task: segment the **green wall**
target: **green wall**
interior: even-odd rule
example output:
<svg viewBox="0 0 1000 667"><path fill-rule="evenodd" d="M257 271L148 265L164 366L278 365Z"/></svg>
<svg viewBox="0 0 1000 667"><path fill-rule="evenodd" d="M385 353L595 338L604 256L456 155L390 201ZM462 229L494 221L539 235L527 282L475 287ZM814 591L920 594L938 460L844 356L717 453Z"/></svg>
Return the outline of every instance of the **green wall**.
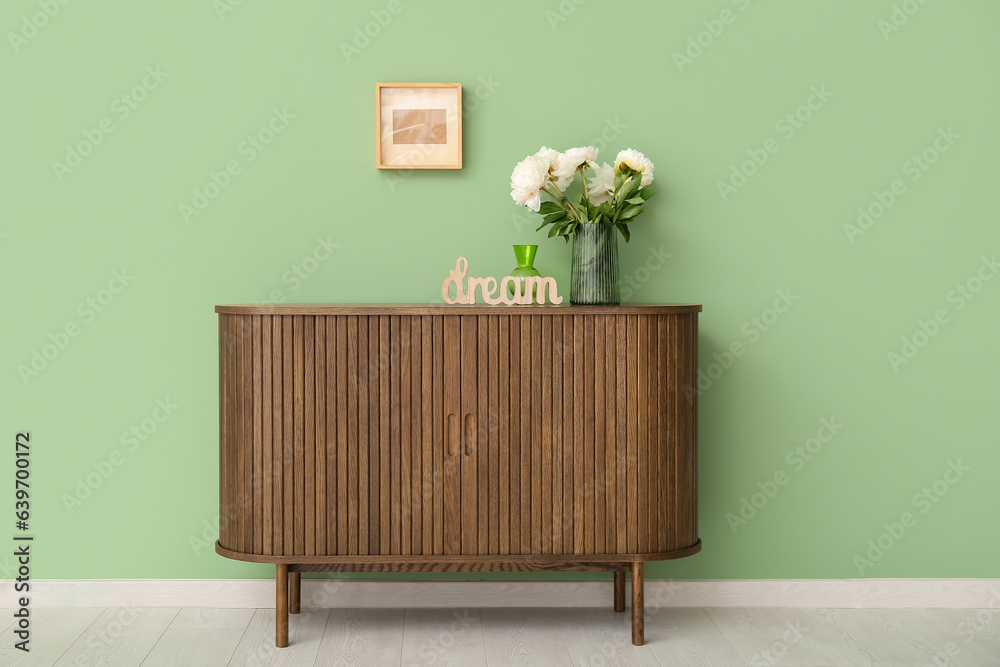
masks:
<svg viewBox="0 0 1000 667"><path fill-rule="evenodd" d="M11 0L4 4L0 75L4 83L0 271L5 288L0 403L10 482L15 431L32 431L34 576L45 578L265 577L271 568L228 561L197 545L217 518L217 350L215 304L283 299L290 302L425 302L440 299L440 285L458 255L467 255L474 275L504 275L514 265L510 243L539 242L538 266L568 287L569 249L533 233L532 219L512 204L507 183L513 164L543 144L563 148L609 139L603 158L633 146L654 160L659 191L622 252L623 273L637 283L631 301L702 302L700 432L701 555L649 568L653 578L997 577L997 550L1000 279L997 193L1000 5L989 0L838 2L614 2L597 0L483 2L105 1ZM373 100L376 81L457 81L465 87L464 170L403 174L375 170ZM238 171L198 215L183 216L181 208L232 160ZM78 504L66 507L82 479L99 469L112 472ZM294 272L321 244L337 245L304 281ZM63 343L35 376L23 371L51 340ZM276 119L271 142L257 150L244 143ZM98 144L65 168L67 145ZM659 253L671 254L657 270L639 269ZM144 441L122 435L145 420ZM950 461L969 470L946 475Z"/></svg>

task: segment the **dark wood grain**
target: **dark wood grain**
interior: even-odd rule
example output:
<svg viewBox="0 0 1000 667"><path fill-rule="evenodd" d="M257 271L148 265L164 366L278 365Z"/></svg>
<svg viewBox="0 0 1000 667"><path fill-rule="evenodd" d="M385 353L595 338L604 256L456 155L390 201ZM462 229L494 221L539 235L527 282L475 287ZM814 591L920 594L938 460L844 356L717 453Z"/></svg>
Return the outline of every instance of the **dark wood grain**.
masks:
<svg viewBox="0 0 1000 667"><path fill-rule="evenodd" d="M520 464L521 446L521 357L520 353L521 335L521 325L520 318L509 318L509 351L510 357L509 380L510 384L509 397L509 413L510 417L509 434L509 501L510 505L509 526L509 553L516 554L521 552L521 501L520 480L521 468Z"/></svg>
<svg viewBox="0 0 1000 667"><path fill-rule="evenodd" d="M301 393L303 414L302 418L304 431L303 466L304 487L302 486L305 553L310 554L316 553L316 538L317 534L316 519L317 502L315 441L316 437L315 368L315 316L303 316L303 337L302 354L303 372L302 376L303 388Z"/></svg>
<svg viewBox="0 0 1000 667"><path fill-rule="evenodd" d="M564 331L564 323L568 318L562 316L551 318L553 339L551 348L552 398L551 411L547 418L551 425L552 493L552 553L558 554L565 553L564 540L564 526L567 520L566 516L568 509L564 503L563 470L563 384L560 370L563 366L563 350L565 346Z"/></svg>
<svg viewBox="0 0 1000 667"><path fill-rule="evenodd" d="M593 335L594 354L593 375L594 394L593 411L593 436L594 440L593 457L594 510L593 539L593 550L598 553L607 552L607 500L606 489L607 485L606 474L608 449L605 416L608 403L608 396L606 380L606 317L602 315L594 316Z"/></svg>
<svg viewBox="0 0 1000 667"><path fill-rule="evenodd" d="M535 469L535 476L541 479L541 496L539 501L541 520L541 554L553 554L553 486L552 482L553 470L552 411L552 345L552 317L541 317L541 333L540 340L536 339L534 346L540 354L540 360L536 366L541 372L541 392L537 407L534 411L533 416L540 426L540 438L535 447L540 450L540 469Z"/></svg>
<svg viewBox="0 0 1000 667"><path fill-rule="evenodd" d="M266 476L264 469L263 423L262 405L263 393L261 333L261 316L251 316L250 321L251 328L250 365L252 396L252 431L253 475L254 483L251 491L253 524L253 548L256 553L263 553L264 524L266 523L264 515L265 504L263 483L256 483Z"/></svg>
<svg viewBox="0 0 1000 667"><path fill-rule="evenodd" d="M290 567L289 572L288 599L288 612L291 614L299 614L301 610L301 572L292 571Z"/></svg>
<svg viewBox="0 0 1000 667"><path fill-rule="evenodd" d="M583 516L583 553L595 553L596 503L595 433L595 352L594 315L584 315L583 320L583 385L584 389L581 408L576 411L582 415L583 425Z"/></svg>
<svg viewBox="0 0 1000 667"><path fill-rule="evenodd" d="M459 452L457 457L461 470L460 494L461 536L460 554L479 555L478 529L479 525L479 508L478 431L477 420L480 391L478 357L478 323L476 317L460 317L460 340L456 341L461 352L460 379L455 384L455 390L460 396L459 425L461 433Z"/></svg>
<svg viewBox="0 0 1000 667"><path fill-rule="evenodd" d="M390 361L392 376L392 399L391 403L392 417L392 446L390 454L398 463L398 475L392 489L394 502L398 509L398 520L393 529L392 554L413 553L411 542L411 527L412 489L410 435L410 373L413 365L410 356L410 333L409 328L410 318L406 317L393 316L390 340L390 346L394 353Z"/></svg>
<svg viewBox="0 0 1000 667"><path fill-rule="evenodd" d="M293 483L292 489L293 493L292 526L293 541L295 553L305 553L306 533L305 526L306 522L305 499L306 494L305 481L305 471L308 463L306 459L304 389L304 349L305 345L304 320L306 316L296 314L292 319L292 330L291 345L293 377L292 402L294 408L291 414L292 424L292 446L294 466Z"/></svg>
<svg viewBox="0 0 1000 667"><path fill-rule="evenodd" d="M470 437L475 440L467 445L467 450L471 448L471 454L462 464L474 467L476 480L475 490L477 498L476 502L475 523L473 530L476 539L476 554L489 554L489 460L488 453L490 449L488 431L490 413L488 400L489 382L489 354L488 317L464 318L475 320L475 337L478 346L473 349L476 358L469 361L477 366L477 380L478 388L474 409L467 413L466 419L472 418Z"/></svg>
<svg viewBox="0 0 1000 667"><path fill-rule="evenodd" d="M632 641L633 645L640 646L644 644L644 565L642 561L632 563L631 569L632 575L631 607L632 619Z"/></svg>
<svg viewBox="0 0 1000 667"><path fill-rule="evenodd" d="M444 360L444 403L443 407L446 418L446 450L444 458L444 473L441 487L444 497L443 525L444 533L444 553L451 555L462 553L462 535L463 523L462 508L464 484L462 462L462 432L464 425L461 387L463 381L462 350L463 338L460 317L445 317L441 348ZM471 395L472 391L463 392Z"/></svg>
<svg viewBox="0 0 1000 667"><path fill-rule="evenodd" d="M511 424L510 405L511 389L510 318L505 316L496 317L498 328L498 400L496 404L498 419L498 439L496 458L499 468L498 492L499 514L498 535L499 545L498 554L511 554L512 507L511 502Z"/></svg>
<svg viewBox="0 0 1000 667"><path fill-rule="evenodd" d="M283 430L284 426L283 407L283 318L272 317L272 442L273 526L272 533L273 545L272 554L284 554L284 510L286 506L284 500L284 483L285 459Z"/></svg>
<svg viewBox="0 0 1000 667"><path fill-rule="evenodd" d="M284 554L301 553L296 543L294 533L296 522L295 510L296 500L295 471L296 467L295 444L295 405L293 397L293 370L293 348L294 344L293 321L295 316L280 318L282 326L282 355L283 391L282 406L283 426L282 430L283 454L281 469L283 473L283 518L282 523L284 535Z"/></svg>
<svg viewBox="0 0 1000 667"><path fill-rule="evenodd" d="M275 642L276 646L282 648L288 646L288 575L289 566L283 562L276 565L276 635Z"/></svg>
<svg viewBox="0 0 1000 667"><path fill-rule="evenodd" d="M370 470L377 470L377 460L373 466L370 462L370 433L369 412L373 398L368 365L369 317L357 317L356 343L357 355L355 371L358 383L357 398L357 431L353 449L357 450L357 491L355 499L358 516L358 554L370 554L370 499L373 495L377 500L377 493L369 493Z"/></svg>
<svg viewBox="0 0 1000 667"><path fill-rule="evenodd" d="M617 360L616 324L617 318L608 316L605 321L605 369L604 390L606 399L605 422L606 463L605 478L606 506L606 522L605 551L609 552L617 550L617 529L619 525L617 514L617 465L618 439L616 421L616 407L618 403L617 391L616 358Z"/></svg>
<svg viewBox="0 0 1000 667"><path fill-rule="evenodd" d="M432 447L433 467L431 486L434 496L432 515L434 523L434 554L445 554L444 524L446 513L450 520L453 531L457 523L457 510L450 505L446 508L444 487L446 483L444 462L446 458L444 425L449 413L446 412L444 396L445 380L445 355L444 318L432 318L433 336L431 347L433 358L433 374L432 383L433 405L431 420L433 431ZM449 362L452 382L457 382L457 361L459 352L458 348L453 348ZM456 336L457 317L449 328L453 340ZM457 397L453 398L449 395L452 401L451 414L457 414ZM452 472L448 481L455 485L460 478ZM453 492L457 493L458 489L453 487Z"/></svg>
<svg viewBox="0 0 1000 667"><path fill-rule="evenodd" d="M541 354L543 347L540 316L532 315L530 319L530 343L532 376L529 384L530 392L529 406L530 434L530 464L529 475L531 480L530 489L531 523L531 553L540 554L544 553L543 546L545 525L543 520L544 508L542 462L544 446L542 438L542 375Z"/></svg>
<svg viewBox="0 0 1000 667"><path fill-rule="evenodd" d="M273 402L272 393L272 317L262 315L261 330L261 403L262 461L263 479L259 483L263 496L262 512L263 522L262 553L274 553L274 508L275 462L272 444L273 440L272 409Z"/></svg>
<svg viewBox="0 0 1000 667"><path fill-rule="evenodd" d="M571 315L563 318L563 361L561 369L557 369L553 372L562 374L562 401L563 405L562 424L562 445L561 449L563 478L563 553L574 553L574 526L578 520L577 509L574 504L575 495L574 486L574 458L575 448L574 415L576 408L574 401L574 385L573 378L575 349L574 328L575 320Z"/></svg>
<svg viewBox="0 0 1000 667"><path fill-rule="evenodd" d="M530 317L513 318L514 322L520 325L520 384L518 390L520 401L520 495L521 518L520 553L532 553L532 525L533 511L531 493L532 476L531 469L533 444L532 440L531 395L532 380L535 375L531 363L532 356L531 321Z"/></svg>
<svg viewBox="0 0 1000 667"><path fill-rule="evenodd" d="M678 559L698 553L702 546L700 540L687 548L674 551L642 554L566 554L544 555L521 554L499 555L476 555L470 556L461 554L420 556L416 555L371 555L361 558L354 556L278 556L250 554L225 548L217 540L215 549L218 554L231 559L255 563L283 563L294 567L298 571L326 571L321 569L307 570L300 566L312 565L335 568L359 567L358 571L364 571L366 564L389 565L405 572L407 567L418 568L412 571L460 571L464 565L470 564L474 567L490 566L507 567L512 571L538 569L558 571L572 571L577 565L594 564L604 571L630 570L632 563ZM329 571L351 571L347 569L334 570Z"/></svg>
<svg viewBox="0 0 1000 667"><path fill-rule="evenodd" d="M499 404L499 381L501 360L499 354L499 326L501 317L492 316L485 318L487 330L487 353L480 358L480 362L486 366L488 375L488 392L486 404L480 404L480 424L485 428L486 440L482 448L487 467L487 488L481 488L481 493L485 493L488 510L488 519L486 527L487 549L486 554L501 554L499 545L501 529L500 524L499 456L500 452L499 415L497 408Z"/></svg>
<svg viewBox="0 0 1000 667"><path fill-rule="evenodd" d="M626 570L615 570L613 574L613 601L614 611L619 612L624 612L626 607L625 594Z"/></svg>
<svg viewBox="0 0 1000 667"><path fill-rule="evenodd" d="M636 346L632 348L637 359L637 377L635 381L635 388L634 402L636 406L636 474L633 485L636 493L635 520L637 525L635 550L641 552L650 551L648 521L650 491L648 475L648 418L649 356L647 315L637 315L636 320Z"/></svg>

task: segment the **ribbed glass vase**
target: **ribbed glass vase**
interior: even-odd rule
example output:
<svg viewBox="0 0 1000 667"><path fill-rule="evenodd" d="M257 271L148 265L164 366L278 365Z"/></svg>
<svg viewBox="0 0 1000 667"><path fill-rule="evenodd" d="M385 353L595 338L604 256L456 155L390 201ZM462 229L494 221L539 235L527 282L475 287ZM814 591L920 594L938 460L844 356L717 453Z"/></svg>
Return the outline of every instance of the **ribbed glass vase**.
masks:
<svg viewBox="0 0 1000 667"><path fill-rule="evenodd" d="M613 225L599 223L579 224L573 236L572 247L571 290L570 300L572 304L587 305L616 304L620 303L617 231Z"/></svg>

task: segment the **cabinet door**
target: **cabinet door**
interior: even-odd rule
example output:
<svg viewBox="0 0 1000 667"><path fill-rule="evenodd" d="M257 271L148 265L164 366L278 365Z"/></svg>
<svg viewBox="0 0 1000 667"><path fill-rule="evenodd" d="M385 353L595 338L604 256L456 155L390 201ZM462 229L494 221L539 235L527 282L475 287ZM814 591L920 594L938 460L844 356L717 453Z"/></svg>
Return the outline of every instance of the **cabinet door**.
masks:
<svg viewBox="0 0 1000 667"><path fill-rule="evenodd" d="M489 457L496 443L498 411L491 406L489 390L492 382L494 400L497 392L500 365L497 352L491 353L490 343L491 335L496 348L501 320L506 323L510 318L502 316L448 316L443 318L444 394L443 398L445 439L443 473L444 505L444 553L469 555L499 553L499 531L495 529L499 516L496 501L498 482L497 459ZM491 490L494 496L493 513L489 515ZM492 476L488 463L493 460Z"/></svg>
<svg viewBox="0 0 1000 667"><path fill-rule="evenodd" d="M449 522L460 536L460 553L468 555L574 553L573 516L573 456L574 452L572 394L563 399L563 383L578 371L582 374L578 386L583 387L582 364L573 368L573 317L499 314L493 315L462 316L455 335L460 339L460 354L449 352L460 380L460 395L445 402L460 405L458 414L447 418L457 432L458 461L449 456L451 471L444 481L458 496L458 506L452 505Z"/></svg>
<svg viewBox="0 0 1000 667"><path fill-rule="evenodd" d="M488 525L486 515L488 482L484 465L486 454L481 448L487 445L485 436L489 414L485 392L488 379L489 353L487 342L488 321L495 318L475 316L448 316L443 318L444 394L443 400L445 436L443 475L445 554L487 554Z"/></svg>

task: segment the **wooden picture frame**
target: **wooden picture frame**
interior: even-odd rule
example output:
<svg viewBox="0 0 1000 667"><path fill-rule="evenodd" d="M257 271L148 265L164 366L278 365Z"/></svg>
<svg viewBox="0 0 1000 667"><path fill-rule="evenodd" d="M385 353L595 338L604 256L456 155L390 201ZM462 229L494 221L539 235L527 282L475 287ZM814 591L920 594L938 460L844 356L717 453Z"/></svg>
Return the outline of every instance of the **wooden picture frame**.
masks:
<svg viewBox="0 0 1000 667"><path fill-rule="evenodd" d="M376 83L376 160L378 169L462 169L462 87L460 83Z"/></svg>

